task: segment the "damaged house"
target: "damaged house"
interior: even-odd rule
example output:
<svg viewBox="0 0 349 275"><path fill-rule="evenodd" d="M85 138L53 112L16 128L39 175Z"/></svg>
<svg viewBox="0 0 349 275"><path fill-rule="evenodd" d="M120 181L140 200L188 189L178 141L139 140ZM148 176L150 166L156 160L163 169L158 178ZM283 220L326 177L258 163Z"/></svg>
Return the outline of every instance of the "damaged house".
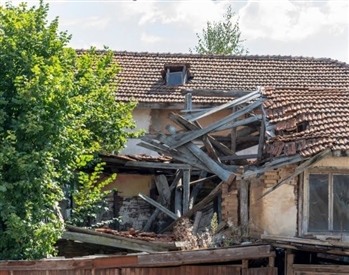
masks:
<svg viewBox="0 0 349 275"><path fill-rule="evenodd" d="M147 134L139 140L130 140L126 149L119 156L109 155L102 156L110 172L118 172L118 177L110 187L118 189L118 205L115 209L116 213L125 218L119 228L127 231L131 226L137 230L163 232L172 230L175 223L186 217L194 220L194 230L208 225L214 212L221 226L231 230L239 230L243 240L257 239L283 251L287 274L337 274L349 272L342 264L348 262L349 244L348 234L349 226L349 137L349 65L329 59L280 56L222 56L115 52L115 60L124 69L120 75L121 81L116 92L116 100L125 101L135 100L139 103L133 114L138 126L146 130Z"/></svg>

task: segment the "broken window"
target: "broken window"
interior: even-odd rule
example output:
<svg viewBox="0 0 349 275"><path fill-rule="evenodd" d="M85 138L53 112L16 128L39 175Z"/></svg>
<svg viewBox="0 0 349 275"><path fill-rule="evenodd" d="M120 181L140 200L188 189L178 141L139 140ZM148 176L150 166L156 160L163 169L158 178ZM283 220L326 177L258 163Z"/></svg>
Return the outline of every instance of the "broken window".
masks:
<svg viewBox="0 0 349 275"><path fill-rule="evenodd" d="M340 232L349 231L349 174L333 172L327 172L323 173L309 173L309 194L308 209L309 213L308 228L308 232Z"/></svg>

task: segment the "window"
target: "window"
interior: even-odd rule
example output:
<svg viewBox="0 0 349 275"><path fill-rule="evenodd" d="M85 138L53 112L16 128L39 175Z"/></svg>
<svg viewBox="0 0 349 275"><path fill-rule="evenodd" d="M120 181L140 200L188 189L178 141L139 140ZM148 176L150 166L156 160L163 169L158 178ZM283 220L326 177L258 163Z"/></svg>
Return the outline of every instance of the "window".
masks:
<svg viewBox="0 0 349 275"><path fill-rule="evenodd" d="M319 172L317 171L308 173L308 219L307 232L349 232L349 173L328 171L324 172Z"/></svg>
<svg viewBox="0 0 349 275"><path fill-rule="evenodd" d="M189 64L180 64L174 63L176 64L165 64L163 72L163 79L165 80L166 84L166 85L173 86L183 85L191 78L192 78L189 73Z"/></svg>

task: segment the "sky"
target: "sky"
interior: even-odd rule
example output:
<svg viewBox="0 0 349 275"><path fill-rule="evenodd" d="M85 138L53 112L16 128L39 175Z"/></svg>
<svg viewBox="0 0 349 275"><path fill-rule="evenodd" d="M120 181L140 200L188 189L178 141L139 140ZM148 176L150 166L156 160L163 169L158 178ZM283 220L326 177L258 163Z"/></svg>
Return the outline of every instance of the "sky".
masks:
<svg viewBox="0 0 349 275"><path fill-rule="evenodd" d="M109 0L104 1L82 0L51 0L49 16L50 20L59 15L60 29L68 31L73 37L69 46L79 49L94 46L101 48L105 45L114 50L121 51L186 53L197 44L196 32L200 34L208 21L220 21L230 4L235 14L235 19L239 21L244 46L251 55L285 55L330 58L349 63L349 0L310 0L306 1L292 0L239 0L235 1L205 0ZM32 6L37 1L26 1Z"/></svg>

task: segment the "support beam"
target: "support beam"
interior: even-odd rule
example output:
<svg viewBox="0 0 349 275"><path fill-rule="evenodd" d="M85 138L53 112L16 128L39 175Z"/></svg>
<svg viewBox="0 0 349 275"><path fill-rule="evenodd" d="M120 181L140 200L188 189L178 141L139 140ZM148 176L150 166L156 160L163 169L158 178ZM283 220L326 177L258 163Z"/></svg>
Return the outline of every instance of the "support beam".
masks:
<svg viewBox="0 0 349 275"><path fill-rule="evenodd" d="M245 180L241 180L240 183L239 195L240 207L240 225L242 229L242 235L246 235L248 232L247 233L249 219L248 208L248 203L249 185L249 181Z"/></svg>
<svg viewBox="0 0 349 275"><path fill-rule="evenodd" d="M181 92L184 95L191 94L195 96L216 97L229 97L236 98L245 96L250 94L253 91L241 90L228 90L230 91L222 90L200 89L182 89Z"/></svg>
<svg viewBox="0 0 349 275"><path fill-rule="evenodd" d="M190 170L186 169L187 170L183 170L183 214L185 214L189 209L190 191Z"/></svg>
<svg viewBox="0 0 349 275"><path fill-rule="evenodd" d="M175 220L177 220L177 215L172 212L155 201L149 197L141 193L139 193L138 196L144 200L151 204L155 207L159 209L163 212L170 217Z"/></svg>
<svg viewBox="0 0 349 275"><path fill-rule="evenodd" d="M262 101L263 100L258 100L233 114L229 115L222 119L202 129L190 132L185 135L179 140L172 140L172 142L167 144L171 149L174 149L189 142L202 136L216 129L245 114L250 112L256 108L257 107L261 105Z"/></svg>

